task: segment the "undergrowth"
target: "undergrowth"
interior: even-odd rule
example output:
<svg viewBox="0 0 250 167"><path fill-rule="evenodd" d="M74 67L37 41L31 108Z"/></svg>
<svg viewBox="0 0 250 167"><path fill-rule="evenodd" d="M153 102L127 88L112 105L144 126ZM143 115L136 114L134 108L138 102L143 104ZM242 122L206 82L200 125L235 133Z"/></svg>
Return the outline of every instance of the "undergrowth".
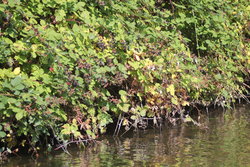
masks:
<svg viewBox="0 0 250 167"><path fill-rule="evenodd" d="M4 153L17 151L17 148L28 147L30 151L36 152L42 145L50 149L56 145L75 141L79 142L97 138L99 134L104 133L107 125L118 119L120 124L128 128L138 124L146 118L151 118L155 121L161 118L171 119L177 114L182 115L186 106L193 107L197 105L208 106L213 105L227 107L238 98L246 98L249 80L250 66L249 37L249 25L250 7L246 0L171 0L167 1L141 0L102 0L83 1L73 0L31 0L27 1L13 0L3 0L0 4L0 141L1 145L0 152Z"/></svg>

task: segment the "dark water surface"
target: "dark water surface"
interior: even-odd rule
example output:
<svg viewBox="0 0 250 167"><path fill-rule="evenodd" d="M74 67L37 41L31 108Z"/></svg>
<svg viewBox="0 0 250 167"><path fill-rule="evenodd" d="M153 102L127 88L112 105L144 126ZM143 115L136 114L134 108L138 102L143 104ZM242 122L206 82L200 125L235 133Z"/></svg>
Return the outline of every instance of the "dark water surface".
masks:
<svg viewBox="0 0 250 167"><path fill-rule="evenodd" d="M140 167L144 166L165 167L194 167L198 166L205 167L250 167L250 105L242 105L233 111L228 111L224 112L217 110L210 113L209 117L201 118L202 128L189 124L178 125L171 128L165 126L161 132L159 129L153 129L131 133L119 138L114 138L111 136L104 136L100 143L84 149L72 148L69 149L71 156L59 151L49 155L39 157L36 161L32 160L29 156L25 157L15 157L10 159L8 163L1 165L5 167L31 167L35 166L44 167L85 167L91 166L95 167L102 166L136 166Z"/></svg>

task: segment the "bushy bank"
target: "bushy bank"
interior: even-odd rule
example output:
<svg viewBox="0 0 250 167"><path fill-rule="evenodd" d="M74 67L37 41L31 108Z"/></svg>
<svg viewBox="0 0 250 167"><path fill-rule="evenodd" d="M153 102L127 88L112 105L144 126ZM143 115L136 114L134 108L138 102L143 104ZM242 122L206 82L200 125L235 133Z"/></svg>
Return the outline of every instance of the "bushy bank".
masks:
<svg viewBox="0 0 250 167"><path fill-rule="evenodd" d="M103 0L82 1L74 0L31 0L27 1L13 0L3 0L0 6L0 120L0 140L2 153L7 150L12 151L22 147L29 147L31 151L36 151L38 147L43 146L50 148L59 143L95 138L106 130L106 126L117 119L122 120L121 124L128 127L140 125L142 118L147 117L156 118L160 117L171 118L177 114L181 115L185 107L199 105L206 106L213 105L228 106L238 98L243 98L247 91L250 69L249 38L249 25L250 8L246 0L172 0L168 1L140 0Z"/></svg>

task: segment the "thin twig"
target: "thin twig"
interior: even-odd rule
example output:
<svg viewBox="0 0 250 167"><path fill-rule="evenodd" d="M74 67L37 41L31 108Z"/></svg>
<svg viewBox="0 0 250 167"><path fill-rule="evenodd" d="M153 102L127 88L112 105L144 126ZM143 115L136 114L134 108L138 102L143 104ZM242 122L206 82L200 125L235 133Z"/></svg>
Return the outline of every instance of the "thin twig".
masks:
<svg viewBox="0 0 250 167"><path fill-rule="evenodd" d="M172 10L172 12L173 14L175 9L174 6L172 0L169 0Z"/></svg>
<svg viewBox="0 0 250 167"><path fill-rule="evenodd" d="M132 127L132 125L131 125L128 130L125 131L121 136L121 137L129 131Z"/></svg>
<svg viewBox="0 0 250 167"><path fill-rule="evenodd" d="M196 42L197 53L200 58L199 44L199 41L197 31L197 27L196 20L194 24L195 28L194 26L195 30L195 34ZM193 17L195 17L194 11L192 10Z"/></svg>
<svg viewBox="0 0 250 167"><path fill-rule="evenodd" d="M120 131L121 126L123 121L123 117L120 121L119 126L117 133L117 137Z"/></svg>
<svg viewBox="0 0 250 167"><path fill-rule="evenodd" d="M66 147L68 147L66 146L73 143L77 143L86 142L87 143L89 141L96 141L93 139L79 139L81 140L71 141L70 141L64 144L62 144L53 150L57 150L61 148L64 149Z"/></svg>
<svg viewBox="0 0 250 167"><path fill-rule="evenodd" d="M245 83L241 83L248 88L250 88L250 86Z"/></svg>
<svg viewBox="0 0 250 167"><path fill-rule="evenodd" d="M0 93L0 95L5 96L12 96L12 97L16 95L10 94L6 94Z"/></svg>
<svg viewBox="0 0 250 167"><path fill-rule="evenodd" d="M118 118L118 119L115 130L113 136L117 136L116 135L118 128L119 122L121 118L121 113Z"/></svg>

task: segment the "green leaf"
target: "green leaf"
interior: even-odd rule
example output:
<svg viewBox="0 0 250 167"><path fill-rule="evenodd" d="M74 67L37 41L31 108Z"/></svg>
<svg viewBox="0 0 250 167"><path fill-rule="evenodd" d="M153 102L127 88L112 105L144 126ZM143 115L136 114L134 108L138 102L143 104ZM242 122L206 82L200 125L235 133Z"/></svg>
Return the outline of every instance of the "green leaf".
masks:
<svg viewBox="0 0 250 167"><path fill-rule="evenodd" d="M122 111L124 112L128 112L129 110L130 104L118 104L118 108Z"/></svg>
<svg viewBox="0 0 250 167"><path fill-rule="evenodd" d="M130 117L132 120L136 120L138 117L139 116L133 115Z"/></svg>
<svg viewBox="0 0 250 167"><path fill-rule="evenodd" d="M121 97L121 99L125 104L127 102L127 98L126 95L127 97L127 92L123 90L120 90L119 93Z"/></svg>
<svg viewBox="0 0 250 167"><path fill-rule="evenodd" d="M0 12L4 12L5 8L7 5L4 4L0 4Z"/></svg>
<svg viewBox="0 0 250 167"><path fill-rule="evenodd" d="M8 99L8 103L14 104L17 103L17 100L13 98L8 98L7 101Z"/></svg>
<svg viewBox="0 0 250 167"><path fill-rule="evenodd" d="M100 123L99 125L101 126L105 126L110 123L114 121L112 120L110 115L104 112L100 112L102 113L99 113L97 117Z"/></svg>
<svg viewBox="0 0 250 167"><path fill-rule="evenodd" d="M19 77L15 77L14 79L11 80L12 87L13 85L14 87L20 84L21 84L22 80L21 77L17 76Z"/></svg>
<svg viewBox="0 0 250 167"><path fill-rule="evenodd" d="M24 51L26 48L25 43L22 42L22 41L18 41L14 43L12 47L13 47L13 50L17 52L22 51Z"/></svg>
<svg viewBox="0 0 250 167"><path fill-rule="evenodd" d="M6 134L4 131L0 131L0 138L4 138L6 135Z"/></svg>
<svg viewBox="0 0 250 167"><path fill-rule="evenodd" d="M95 38L95 34L94 33L90 33L89 36L90 41L91 40Z"/></svg>
<svg viewBox="0 0 250 167"><path fill-rule="evenodd" d="M122 102L126 103L127 101L127 97L123 95L121 97Z"/></svg>
<svg viewBox="0 0 250 167"><path fill-rule="evenodd" d="M138 62L134 62L130 61L128 62L136 71L139 67L140 69L140 63Z"/></svg>
<svg viewBox="0 0 250 167"><path fill-rule="evenodd" d="M56 17L56 21L62 21L66 15L65 11L63 10L57 10L55 15Z"/></svg>
<svg viewBox="0 0 250 167"><path fill-rule="evenodd" d="M146 110L142 110L141 109L140 114L142 117L146 116Z"/></svg>
<svg viewBox="0 0 250 167"><path fill-rule="evenodd" d="M17 120L21 120L25 115L26 117L27 112L25 110L15 107L11 107L11 108L13 111L14 112L17 114L15 116Z"/></svg>
<svg viewBox="0 0 250 167"><path fill-rule="evenodd" d="M222 79L222 75L221 74L217 74L214 76L216 80L221 80Z"/></svg>
<svg viewBox="0 0 250 167"><path fill-rule="evenodd" d="M22 84L20 84L14 87L16 88L14 89L18 90L22 90L26 87Z"/></svg>
<svg viewBox="0 0 250 167"><path fill-rule="evenodd" d="M121 96L126 96L127 94L127 92L123 90L120 90L119 93Z"/></svg>
<svg viewBox="0 0 250 167"><path fill-rule="evenodd" d="M78 2L78 3L74 5L74 10L83 10L85 5L85 2Z"/></svg>
<svg viewBox="0 0 250 167"><path fill-rule="evenodd" d="M122 64L118 64L118 70L122 72L122 73L126 73L126 69L127 71L126 67Z"/></svg>
<svg viewBox="0 0 250 167"><path fill-rule="evenodd" d="M90 130L86 130L87 135L91 137L93 139L97 138L96 137L95 133L94 133Z"/></svg>
<svg viewBox="0 0 250 167"><path fill-rule="evenodd" d="M24 114L22 112L18 112L15 116L17 120L21 120L24 116Z"/></svg>
<svg viewBox="0 0 250 167"><path fill-rule="evenodd" d="M174 6L184 9L186 9L186 7L182 5L172 2L174 5Z"/></svg>
<svg viewBox="0 0 250 167"><path fill-rule="evenodd" d="M5 105L2 103L0 103L0 110L5 108Z"/></svg>
<svg viewBox="0 0 250 167"><path fill-rule="evenodd" d="M87 112L93 117L94 117L96 112L94 108L92 107L93 108L89 108Z"/></svg>
<svg viewBox="0 0 250 167"><path fill-rule="evenodd" d="M80 27L76 24L74 24L72 30L75 32L79 32L80 31Z"/></svg>
<svg viewBox="0 0 250 167"><path fill-rule="evenodd" d="M8 4L10 7L14 7L16 4L16 0L8 0Z"/></svg>

